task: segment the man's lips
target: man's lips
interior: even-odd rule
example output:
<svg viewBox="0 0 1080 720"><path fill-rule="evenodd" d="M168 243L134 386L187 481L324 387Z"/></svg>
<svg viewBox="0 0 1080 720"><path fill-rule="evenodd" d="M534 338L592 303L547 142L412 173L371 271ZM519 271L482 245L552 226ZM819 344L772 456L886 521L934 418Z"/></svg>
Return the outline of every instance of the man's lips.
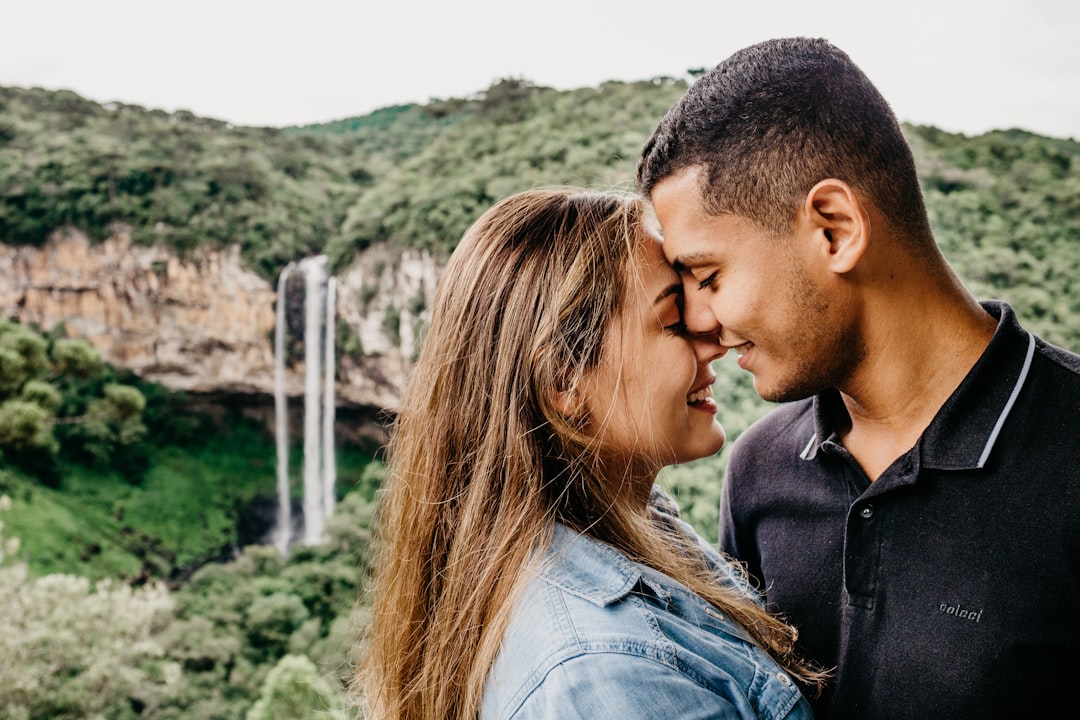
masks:
<svg viewBox="0 0 1080 720"><path fill-rule="evenodd" d="M748 341L740 345L731 348L737 354L737 362L740 368L746 369L746 364L748 361L747 354L754 348L754 344Z"/></svg>

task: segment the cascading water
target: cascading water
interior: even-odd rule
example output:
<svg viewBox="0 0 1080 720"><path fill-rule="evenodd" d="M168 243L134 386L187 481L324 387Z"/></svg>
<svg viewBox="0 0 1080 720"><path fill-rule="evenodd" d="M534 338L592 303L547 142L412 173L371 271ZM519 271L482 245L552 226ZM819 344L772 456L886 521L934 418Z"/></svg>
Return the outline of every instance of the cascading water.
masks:
<svg viewBox="0 0 1080 720"><path fill-rule="evenodd" d="M335 415L334 351L335 335L336 280L326 274L326 256L317 256L289 264L279 275L275 335L275 416L279 505L274 540L276 546L284 557L294 536L289 471L288 400L285 393L288 277L298 270L304 277L304 355L303 542L309 545L323 542L325 519L332 514L336 476L333 430Z"/></svg>
<svg viewBox="0 0 1080 720"><path fill-rule="evenodd" d="M320 542L322 531L322 516L321 447L321 394L320 390L322 346L321 338L324 292L324 257L301 260L300 267L305 273L305 318L304 347L305 365L303 475L304 543L310 545Z"/></svg>
<svg viewBox="0 0 1080 720"><path fill-rule="evenodd" d="M288 435L287 402L284 386L285 381L286 289L287 280L294 267L295 263L289 263L281 272L278 279L277 292L274 357L275 369L274 381L277 464L277 476L278 504L277 521L274 536L274 543L283 557L287 552L292 526L290 492L288 472Z"/></svg>
<svg viewBox="0 0 1080 720"><path fill-rule="evenodd" d="M333 437L334 431L336 398L335 397L335 366L336 322L335 312L336 304L336 278L332 277L327 278L326 289L325 348L323 365L324 371L324 391L322 441L323 457L323 486L322 491L324 520L333 514L335 496L336 468Z"/></svg>

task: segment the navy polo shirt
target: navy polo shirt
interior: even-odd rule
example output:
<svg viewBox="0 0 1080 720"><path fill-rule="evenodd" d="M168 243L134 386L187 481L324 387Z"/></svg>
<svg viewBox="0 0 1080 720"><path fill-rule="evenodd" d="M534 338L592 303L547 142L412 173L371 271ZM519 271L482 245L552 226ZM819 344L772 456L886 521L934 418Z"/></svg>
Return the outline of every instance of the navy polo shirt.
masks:
<svg viewBox="0 0 1080 720"><path fill-rule="evenodd" d="M989 346L916 443L872 483L839 441L835 429L848 426L847 412L835 389L803 401L783 404L741 435L731 450L721 509L721 549L743 562L764 591L769 607L786 615L799 629L801 650L836 671L830 690L814 703L818 719L905 720L1042 717L1067 698L1080 676L1080 356L1050 345L1024 330L1007 303L985 301L982 306L1000 321Z"/></svg>

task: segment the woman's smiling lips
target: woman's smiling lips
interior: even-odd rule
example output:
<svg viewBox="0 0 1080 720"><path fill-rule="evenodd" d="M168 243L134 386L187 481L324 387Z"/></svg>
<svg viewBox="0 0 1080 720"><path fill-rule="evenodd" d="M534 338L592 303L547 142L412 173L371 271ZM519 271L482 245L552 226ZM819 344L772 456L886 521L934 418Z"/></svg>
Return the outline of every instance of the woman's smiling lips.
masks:
<svg viewBox="0 0 1080 720"><path fill-rule="evenodd" d="M718 409L712 394L712 385L715 380L715 375L707 381L687 394L687 402L688 406L707 412L715 413Z"/></svg>

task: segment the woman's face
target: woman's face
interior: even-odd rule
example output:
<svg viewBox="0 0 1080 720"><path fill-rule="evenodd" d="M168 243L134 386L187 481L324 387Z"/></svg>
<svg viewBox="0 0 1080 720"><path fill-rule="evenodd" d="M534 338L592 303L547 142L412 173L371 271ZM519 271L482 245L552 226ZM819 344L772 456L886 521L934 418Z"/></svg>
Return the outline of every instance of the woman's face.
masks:
<svg viewBox="0 0 1080 720"><path fill-rule="evenodd" d="M717 453L725 441L724 430L716 418L717 406L710 392L715 378L710 363L725 354L717 336L689 337L684 331L681 308L683 292L680 278L666 261L658 237L650 232L633 257L638 274L628 282L627 299L619 317L608 330L603 362L583 381L583 399L589 415L588 432L604 442L607 447L626 453L627 460L656 468L689 461Z"/></svg>

